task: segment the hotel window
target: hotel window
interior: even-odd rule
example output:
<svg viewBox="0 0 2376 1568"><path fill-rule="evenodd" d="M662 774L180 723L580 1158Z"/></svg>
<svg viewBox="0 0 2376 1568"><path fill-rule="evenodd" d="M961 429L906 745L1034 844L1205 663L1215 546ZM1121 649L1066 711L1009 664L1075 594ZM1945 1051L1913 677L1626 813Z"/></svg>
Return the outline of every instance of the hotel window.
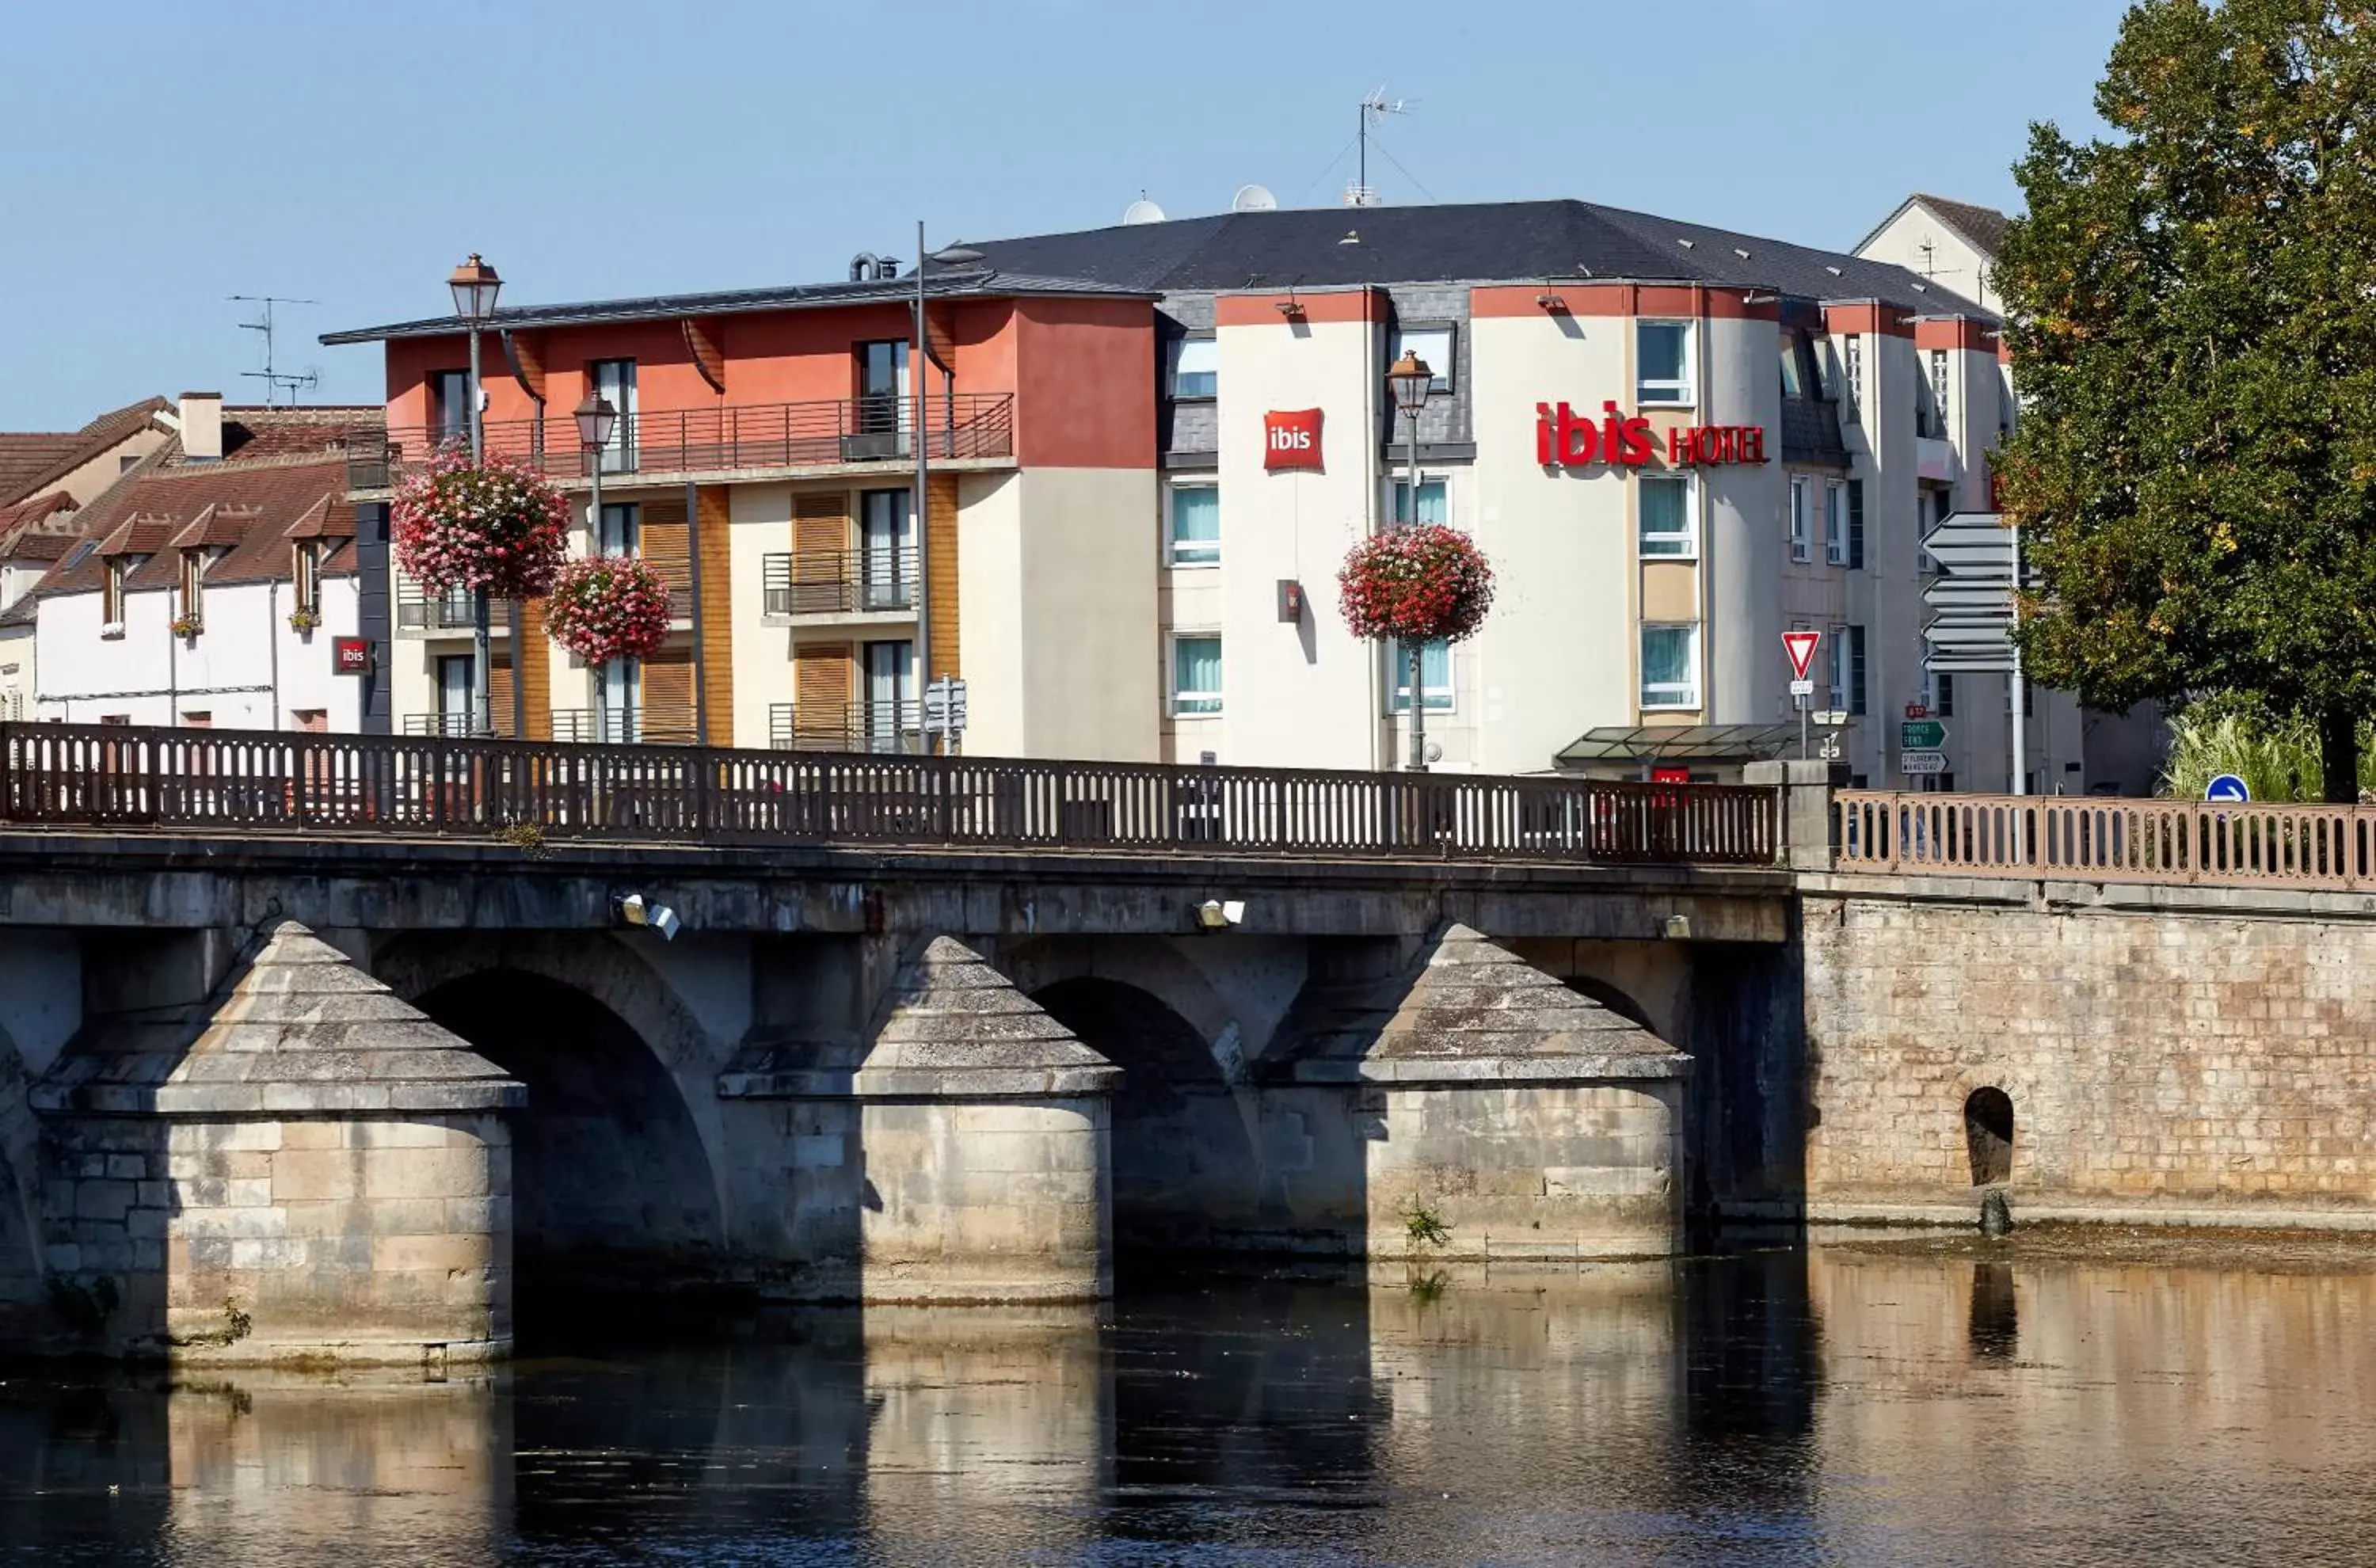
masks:
<svg viewBox="0 0 2376 1568"><path fill-rule="evenodd" d="M453 442L468 443L469 430L469 377L467 370L435 371L428 375L434 442L439 447Z"/></svg>
<svg viewBox="0 0 2376 1568"><path fill-rule="evenodd" d="M1861 625L1834 625L1825 639L1829 707L1860 716L1867 711L1866 679L1865 628Z"/></svg>
<svg viewBox="0 0 2376 1568"><path fill-rule="evenodd" d="M1432 373L1430 386L1432 393L1448 393L1455 386L1455 329L1450 326L1425 326L1400 329L1396 334L1389 363L1398 362L1405 352L1414 353Z"/></svg>
<svg viewBox="0 0 2376 1568"><path fill-rule="evenodd" d="M1844 340L1845 375L1848 418L1854 420L1863 398L1863 355L1861 336L1849 334Z"/></svg>
<svg viewBox="0 0 2376 1568"><path fill-rule="evenodd" d="M1835 482L1825 484L1824 534L1826 561L1830 564L1843 566L1850 565L1850 550L1846 485Z"/></svg>
<svg viewBox="0 0 2376 1568"><path fill-rule="evenodd" d="M1169 489L1170 517L1169 534L1170 564L1199 566L1218 564L1220 550L1218 488L1216 484L1175 484Z"/></svg>
<svg viewBox="0 0 2376 1568"><path fill-rule="evenodd" d="M1949 386L1949 356L1945 350L1932 350L1930 354L1930 386L1933 404L1932 414L1936 426L1934 434L1941 439L1947 439L1950 412Z"/></svg>
<svg viewBox="0 0 2376 1568"><path fill-rule="evenodd" d="M1218 396L1218 341L1210 336L1184 338L1174 343L1170 395L1176 399L1211 399Z"/></svg>
<svg viewBox="0 0 2376 1568"><path fill-rule="evenodd" d="M1849 480L1845 486L1845 502L1847 513L1847 565L1850 569L1860 570L1866 566L1865 552L1864 485L1862 480Z"/></svg>
<svg viewBox="0 0 2376 1568"><path fill-rule="evenodd" d="M291 709L290 715L291 730L299 732L313 733L327 732L327 709Z"/></svg>
<svg viewBox="0 0 2376 1568"><path fill-rule="evenodd" d="M474 704L472 655L443 655L436 659L437 700L434 732L451 736L470 734Z"/></svg>
<svg viewBox="0 0 2376 1568"><path fill-rule="evenodd" d="M591 361L587 370L594 390L612 407L616 419L609 443L600 450L599 460L602 472L630 471L636 468L636 362L631 359Z"/></svg>
<svg viewBox="0 0 2376 1568"><path fill-rule="evenodd" d="M291 573L294 611L319 612L318 576L320 545L316 540L302 540L292 544Z"/></svg>
<svg viewBox="0 0 2376 1568"><path fill-rule="evenodd" d="M915 543L916 522L909 487L863 491L860 497L860 575L862 587L862 607L869 611L904 610L913 607L918 563Z"/></svg>
<svg viewBox="0 0 2376 1568"><path fill-rule="evenodd" d="M1449 711L1454 704L1450 644L1441 638L1424 642L1420 647L1421 679L1427 711ZM1409 664L1407 646L1398 639L1387 638L1384 646L1387 667L1390 695L1389 713L1401 714L1409 711Z"/></svg>
<svg viewBox="0 0 2376 1568"><path fill-rule="evenodd" d="M614 504L606 502L602 505L592 540L591 555L607 558L633 557L639 552L640 529L639 503Z"/></svg>
<svg viewBox="0 0 2376 1568"><path fill-rule="evenodd" d="M121 557L106 561L101 589L101 619L103 625L121 629L125 619L125 593L131 562Z"/></svg>
<svg viewBox="0 0 2376 1568"><path fill-rule="evenodd" d="M1396 480L1392 483L1388 515L1392 525L1400 526L1415 522L1423 525L1446 525L1449 521L1447 481L1442 478L1428 479L1423 474L1419 485L1416 516L1412 512L1410 488L1407 480Z"/></svg>
<svg viewBox="0 0 2376 1568"><path fill-rule="evenodd" d="M599 740L611 743L637 743L641 738L641 661L630 656L603 662L595 668L596 706Z"/></svg>
<svg viewBox="0 0 2376 1568"><path fill-rule="evenodd" d="M1636 324L1637 399L1642 404L1690 405L1694 401L1691 367L1693 326L1687 322L1642 321Z"/></svg>
<svg viewBox="0 0 2376 1568"><path fill-rule="evenodd" d="M1171 650L1171 712L1178 716L1207 716L1220 714L1222 702L1221 667L1222 639L1217 635L1174 636Z"/></svg>
<svg viewBox="0 0 2376 1568"><path fill-rule="evenodd" d="M1782 397L1800 399L1808 395L1804 363L1801 358L1803 334L1785 330L1780 336L1780 374Z"/></svg>
<svg viewBox="0 0 2376 1568"><path fill-rule="evenodd" d="M1790 481L1788 504L1789 555L1792 561L1802 563L1812 561L1811 483L1805 477L1793 477Z"/></svg>
<svg viewBox="0 0 2376 1568"><path fill-rule="evenodd" d="M1700 706L1697 680L1697 626L1693 624L1645 624L1641 629L1641 666L1640 706L1645 709L1694 709Z"/></svg>
<svg viewBox="0 0 2376 1568"><path fill-rule="evenodd" d="M1691 477L1683 474L1653 474L1645 472L1638 476L1639 552L1643 557L1694 558L1697 552L1693 496Z"/></svg>

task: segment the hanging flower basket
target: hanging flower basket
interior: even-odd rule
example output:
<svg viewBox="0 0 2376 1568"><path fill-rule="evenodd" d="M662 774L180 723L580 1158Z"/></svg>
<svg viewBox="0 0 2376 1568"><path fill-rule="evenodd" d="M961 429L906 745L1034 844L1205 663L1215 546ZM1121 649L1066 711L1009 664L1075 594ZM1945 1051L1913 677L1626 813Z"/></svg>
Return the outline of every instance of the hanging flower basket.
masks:
<svg viewBox="0 0 2376 1568"><path fill-rule="evenodd" d="M1484 555L1467 535L1440 524L1389 529L1358 543L1348 554L1338 576L1341 603L1348 624L1356 636L1372 639L1398 638L1407 641L1459 641L1478 631L1490 609L1494 592L1493 572Z"/></svg>
<svg viewBox="0 0 2376 1568"><path fill-rule="evenodd" d="M322 617L317 609L302 607L291 611L287 619L291 629L301 635L309 634L322 624Z"/></svg>
<svg viewBox="0 0 2376 1568"><path fill-rule="evenodd" d="M169 631L172 636L187 638L194 638L201 635L203 627L202 618L196 613L186 613L176 617L169 623Z"/></svg>
<svg viewBox="0 0 2376 1568"><path fill-rule="evenodd" d="M593 667L622 658L647 656L661 647L670 631L671 598L667 583L648 562L636 557L603 557L567 563L552 583L547 606L548 632L552 640Z"/></svg>
<svg viewBox="0 0 2376 1568"><path fill-rule="evenodd" d="M437 452L426 469L406 477L397 489L389 520L398 564L408 576L430 591L484 590L496 599L539 598L550 589L565 554L571 508L558 490L538 474L506 457L492 457L474 466L465 447L450 444Z"/></svg>

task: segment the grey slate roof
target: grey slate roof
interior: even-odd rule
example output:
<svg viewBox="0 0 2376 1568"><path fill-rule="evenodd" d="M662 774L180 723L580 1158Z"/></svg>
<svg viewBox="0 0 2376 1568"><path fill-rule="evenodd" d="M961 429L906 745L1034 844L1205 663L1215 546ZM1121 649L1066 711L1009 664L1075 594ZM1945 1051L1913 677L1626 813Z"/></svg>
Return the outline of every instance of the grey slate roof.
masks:
<svg viewBox="0 0 2376 1568"><path fill-rule="evenodd" d="M487 330L602 324L874 303L909 303L916 294L913 275L897 279L812 284L498 308L487 324ZM969 263L966 267L936 271L926 278L927 299L1000 298L1083 294L1115 297L1143 297L1149 291L1070 277L1042 277ZM319 340L327 346L446 335L464 331L465 322L448 315L324 334Z"/></svg>
<svg viewBox="0 0 2376 1568"><path fill-rule="evenodd" d="M1689 282L1767 289L1807 301L1875 299L1920 313L1987 315L1967 300L1895 265L1582 201L1548 200L1507 203L1294 209L1230 214L971 244L992 267L1157 292L1395 283L1597 279Z"/></svg>

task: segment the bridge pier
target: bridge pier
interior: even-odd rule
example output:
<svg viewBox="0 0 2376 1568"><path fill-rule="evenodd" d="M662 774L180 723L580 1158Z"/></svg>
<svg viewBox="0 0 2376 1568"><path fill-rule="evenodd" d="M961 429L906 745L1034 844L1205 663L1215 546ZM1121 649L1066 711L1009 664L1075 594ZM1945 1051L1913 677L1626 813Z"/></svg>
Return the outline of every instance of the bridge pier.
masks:
<svg viewBox="0 0 2376 1568"><path fill-rule="evenodd" d="M42 1123L45 1262L55 1328L86 1347L183 1360L443 1363L506 1355L511 1340L509 1137L504 1116L519 1103L520 1088L296 922L281 921L253 938L200 1001L132 1008L90 1018L30 1095ZM152 989L222 968L221 932L205 932L147 970ZM129 988L119 1001L168 1002Z"/></svg>

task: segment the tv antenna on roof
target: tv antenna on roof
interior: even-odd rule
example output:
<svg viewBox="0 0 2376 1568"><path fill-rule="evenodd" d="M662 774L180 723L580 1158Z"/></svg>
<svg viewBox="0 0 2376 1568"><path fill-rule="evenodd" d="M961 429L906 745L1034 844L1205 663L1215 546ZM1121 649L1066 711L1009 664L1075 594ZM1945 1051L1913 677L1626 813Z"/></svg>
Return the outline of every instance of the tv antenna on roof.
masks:
<svg viewBox="0 0 2376 1568"><path fill-rule="evenodd" d="M1418 100L1385 99L1385 83L1382 83L1360 103L1357 139L1360 147L1357 181L1345 191L1345 206L1364 207L1380 205L1378 194L1367 180L1367 159L1368 142L1373 119L1389 114L1400 115L1408 113Z"/></svg>
<svg viewBox="0 0 2376 1568"><path fill-rule="evenodd" d="M263 380L266 384L266 407L274 406L278 390L288 389L294 404L298 393L318 386L319 369L311 368L300 374L278 371L275 356L275 306L281 303L319 304L319 301L287 297L234 295L227 297L233 302L260 303L259 319L238 324L244 329L256 331L262 336L263 369L241 373L244 377Z"/></svg>

